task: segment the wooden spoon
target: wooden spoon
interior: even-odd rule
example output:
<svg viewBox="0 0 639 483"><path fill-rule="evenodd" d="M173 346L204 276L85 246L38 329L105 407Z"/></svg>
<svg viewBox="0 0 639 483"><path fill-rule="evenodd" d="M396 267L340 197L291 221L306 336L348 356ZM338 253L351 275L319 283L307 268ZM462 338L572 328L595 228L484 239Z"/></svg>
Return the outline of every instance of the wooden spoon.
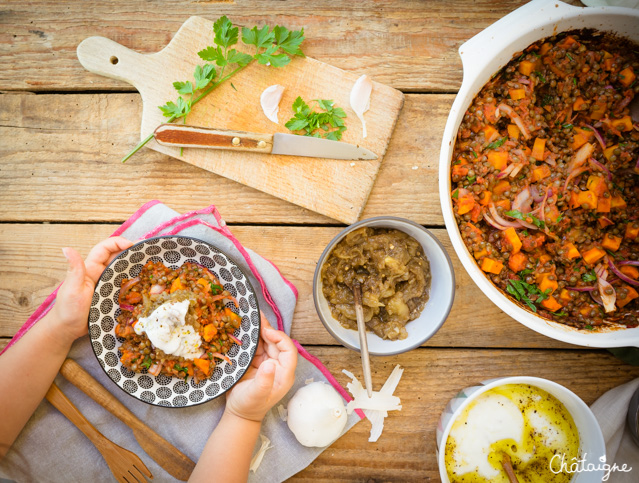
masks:
<svg viewBox="0 0 639 483"><path fill-rule="evenodd" d="M66 359L59 371L63 376L95 401L121 420L132 429L134 437L147 454L172 476L182 481L188 480L196 464L166 440L160 436L141 421L128 409L78 364L70 359Z"/></svg>
<svg viewBox="0 0 639 483"><path fill-rule="evenodd" d="M511 460L508 454L504 453L502 457L502 465L509 479L510 483L520 483L513 469Z"/></svg>
<svg viewBox="0 0 639 483"><path fill-rule="evenodd" d="M360 283L356 282L353 286L353 291L356 316L357 321L360 345L360 352L362 361L365 385L369 399L372 397L372 380L369 354L368 350L366 329L363 312L363 308L361 302L362 296Z"/></svg>
<svg viewBox="0 0 639 483"><path fill-rule="evenodd" d="M145 476L152 478L152 474L138 456L112 442L99 432L64 394L54 382L46 395L46 399L82 431L91 441L103 456L111 471L119 483L128 483L132 481L146 482Z"/></svg>

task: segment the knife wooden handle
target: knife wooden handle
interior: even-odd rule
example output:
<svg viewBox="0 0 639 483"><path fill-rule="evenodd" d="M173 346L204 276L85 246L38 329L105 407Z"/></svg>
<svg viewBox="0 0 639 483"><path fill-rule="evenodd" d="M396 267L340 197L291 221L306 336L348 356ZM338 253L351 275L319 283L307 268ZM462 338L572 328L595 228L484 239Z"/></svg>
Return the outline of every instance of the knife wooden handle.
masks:
<svg viewBox="0 0 639 483"><path fill-rule="evenodd" d="M131 428L136 439L145 452L170 474L179 480L187 481L196 464L166 440L156 433L138 418L77 363L73 360L66 359L59 372L69 381Z"/></svg>
<svg viewBox="0 0 639 483"><path fill-rule="evenodd" d="M177 147L185 147L219 149L243 151L262 153L271 153L273 146L273 135L221 129L213 129L175 124L161 124L154 132L155 140L161 145Z"/></svg>

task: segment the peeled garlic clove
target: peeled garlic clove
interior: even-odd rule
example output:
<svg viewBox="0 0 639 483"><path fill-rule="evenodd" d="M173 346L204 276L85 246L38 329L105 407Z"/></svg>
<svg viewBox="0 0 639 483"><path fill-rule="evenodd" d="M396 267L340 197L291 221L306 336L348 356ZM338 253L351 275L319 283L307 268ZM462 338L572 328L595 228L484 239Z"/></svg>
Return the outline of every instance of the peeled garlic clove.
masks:
<svg viewBox="0 0 639 483"><path fill-rule="evenodd" d="M366 75L364 75L358 78L353 87L350 94L350 105L353 110L362 123L362 128L363 132L362 137L367 138L366 124L363 115L370 108L370 98L373 86L371 79Z"/></svg>
<svg viewBox="0 0 639 483"><path fill-rule="evenodd" d="M340 436L347 422L346 408L341 397L333 387L320 381L317 381L301 387L289 401L288 406L287 423L289 428L301 444L308 447L326 447Z"/></svg>
<svg viewBox="0 0 639 483"><path fill-rule="evenodd" d="M263 111L267 118L275 123L279 123L278 119L279 105L285 88L280 85L272 85L265 89L261 94L260 101Z"/></svg>

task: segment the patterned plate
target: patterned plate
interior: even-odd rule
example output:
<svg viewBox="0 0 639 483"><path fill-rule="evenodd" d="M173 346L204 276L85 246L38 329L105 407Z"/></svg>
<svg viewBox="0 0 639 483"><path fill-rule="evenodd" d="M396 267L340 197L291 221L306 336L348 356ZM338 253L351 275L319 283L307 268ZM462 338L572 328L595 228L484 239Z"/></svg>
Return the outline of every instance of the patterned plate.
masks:
<svg viewBox="0 0 639 483"><path fill-rule="evenodd" d="M193 238L169 236L149 239L134 245L120 254L104 271L97 284L89 314L89 333L94 353L105 372L120 388L135 398L156 406L175 407L194 406L211 400L223 394L239 381L249 367L255 354L259 338L260 314L257 298L248 278L231 258L209 243ZM152 376L144 369L142 373L133 373L120 363L119 345L125 340L115 336L116 319L120 312L118 301L121 282L124 278L135 278L149 260L160 261L173 270L188 262L197 263L207 268L219 278L221 284L238 300L239 308L229 301L228 306L242 317L241 327L233 334L242 342L241 346L235 345L227 354L234 364L220 361L209 378L198 383L164 375Z"/></svg>

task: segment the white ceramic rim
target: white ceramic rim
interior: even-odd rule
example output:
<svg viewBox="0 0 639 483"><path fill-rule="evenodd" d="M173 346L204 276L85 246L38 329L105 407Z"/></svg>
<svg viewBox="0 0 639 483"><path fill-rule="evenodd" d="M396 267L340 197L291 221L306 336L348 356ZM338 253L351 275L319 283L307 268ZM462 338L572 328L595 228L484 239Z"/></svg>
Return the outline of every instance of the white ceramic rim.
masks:
<svg viewBox="0 0 639 483"><path fill-rule="evenodd" d="M601 451L601 455L589 456L586 462L590 462L595 458L597 463L600 456L605 456L606 452L605 440L598 422L591 410L580 397L565 387L553 381L547 379L529 376L511 376L496 379L479 388L468 397L452 414L442 433L442 438L438 447L438 464L440 476L442 483L450 483L445 464L445 446L453 424L466 407L482 394L493 388L509 384L524 384L533 386L547 391L565 405L564 396L568 396L573 404L577 406L595 434L597 441L587 441L588 445L598 447ZM578 479L582 482L588 481L600 482L604 472L601 470L597 472L575 474L571 481L572 483ZM577 426L580 436L580 455L582 455L583 440L581 428ZM549 386L561 394L552 391L539 385ZM577 419L573 413L569 411L574 420Z"/></svg>
<svg viewBox="0 0 639 483"><path fill-rule="evenodd" d="M346 228L333 238L322 253L317 263L313 279L313 295L316 311L323 325L332 336L345 347L360 352L357 331L353 331L353 337L351 342L347 341L334 329L333 324L337 327L341 327L340 322L331 317L332 323L327 320L321 307L320 300L326 302L322 292L321 281L321 269L326 259L336 244L352 231L363 226L394 228L406 232L407 226L420 232L432 242L439 259L451 277L441 286L447 286L451 290L445 290L448 300L444 300L444 304L441 316L435 323L429 323L430 329L421 337L410 343L402 344L402 341L384 341L384 343L399 345L399 349L386 351L373 350L371 342L376 339L382 341L376 334L367 331L370 355L381 356L395 355L412 350L420 346L434 335L441 327L447 318L453 305L455 293L455 275L450 257L441 243L429 230L414 222L403 218L388 216L381 216L362 220ZM435 303L436 299L432 297L432 288L433 278L431 278L431 290L428 301L422 313L426 311L430 302ZM422 245L432 269L433 260L426 248ZM406 324L410 339L410 324L416 322L416 320Z"/></svg>
<svg viewBox="0 0 639 483"><path fill-rule="evenodd" d="M494 72L511 60L512 54L525 48L533 42L561 31L582 28L599 28L605 31L615 31L611 25L615 24L625 26L622 35L639 42L639 10L617 7L582 8L570 6L557 0L534 0L509 14L468 41L458 49L464 68L463 82L449 114L444 133L440 152L439 183L440 200L446 227L454 249L469 275L486 296L508 315L530 329L557 340L577 345L602 348L611 347L639 346L639 328L590 333L547 320L525 309L509 299L481 271L462 240L453 212L453 208L449 193L451 189L450 174L450 162L458 128L465 112L476 95Z"/></svg>

